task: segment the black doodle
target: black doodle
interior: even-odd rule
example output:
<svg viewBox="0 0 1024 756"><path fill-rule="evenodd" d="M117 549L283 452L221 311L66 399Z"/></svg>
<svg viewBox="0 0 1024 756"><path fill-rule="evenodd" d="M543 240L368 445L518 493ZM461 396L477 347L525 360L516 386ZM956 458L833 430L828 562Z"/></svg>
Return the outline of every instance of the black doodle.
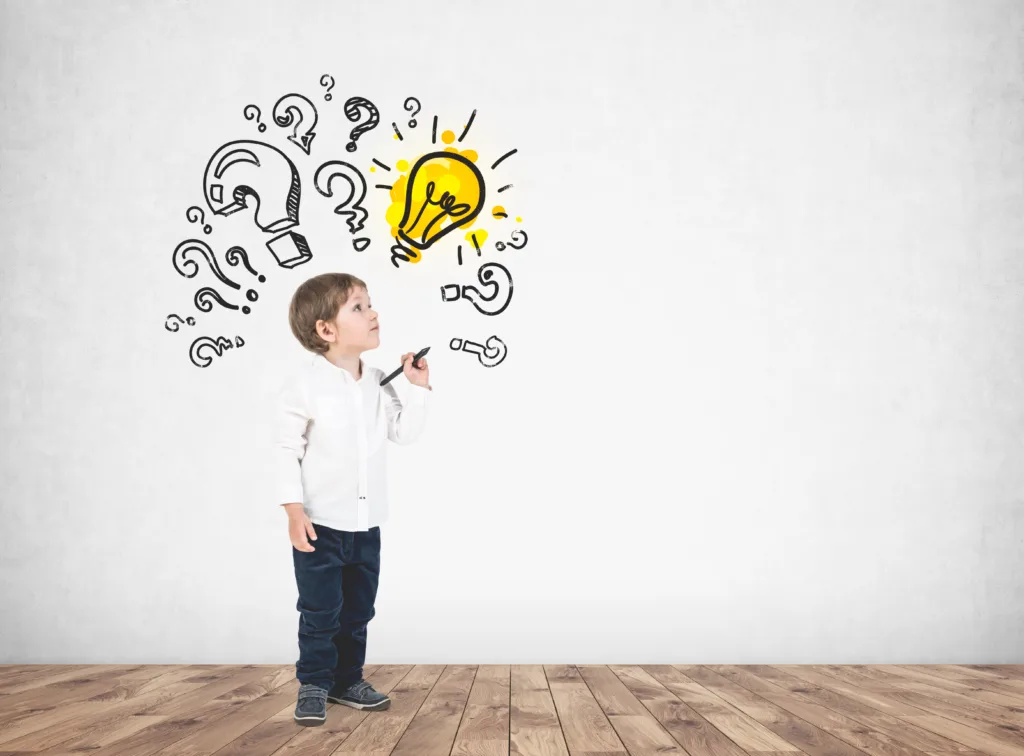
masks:
<svg viewBox="0 0 1024 756"><path fill-rule="evenodd" d="M251 104L244 107L243 114L246 120L256 120L258 125L258 129L261 133L266 131L267 126L259 120L261 113L260 109L255 105Z"/></svg>
<svg viewBox="0 0 1024 756"><path fill-rule="evenodd" d="M509 157L517 153L519 149L513 149L503 155L494 162L491 166L492 170L496 168L502 162Z"/></svg>
<svg viewBox="0 0 1024 756"><path fill-rule="evenodd" d="M246 251L241 246L233 246L225 253L225 259L230 265L235 266L242 264L252 275L256 276L260 283L264 283L267 278L263 275L258 273L250 264Z"/></svg>
<svg viewBox="0 0 1024 756"><path fill-rule="evenodd" d="M191 223L203 223L203 230L205 234L210 234L212 230L212 226L205 224L205 215L203 210L197 206L190 206L186 212L186 218Z"/></svg>
<svg viewBox="0 0 1024 756"><path fill-rule="evenodd" d="M293 133L287 137L289 141L296 145L308 155L310 151L312 142L316 135L314 130L318 120L317 110L312 102L303 95L295 93L283 95L275 104L272 115L275 123L281 127L294 126Z"/></svg>
<svg viewBox="0 0 1024 756"><path fill-rule="evenodd" d="M477 111L474 109L461 135L459 136L457 141L461 142L468 132L474 121Z"/></svg>
<svg viewBox="0 0 1024 756"><path fill-rule="evenodd" d="M397 126L398 125L394 122L391 124L396 135L400 141L404 141L404 138Z"/></svg>
<svg viewBox="0 0 1024 756"><path fill-rule="evenodd" d="M473 285L448 284L441 287L442 301L455 301L461 298L470 301L480 313L492 316L502 313L509 305L513 292L513 282L509 270L501 263L491 262L483 265L479 268L477 276L483 287L490 287L490 293L484 294ZM499 297L504 290L504 295Z"/></svg>
<svg viewBox="0 0 1024 756"><path fill-rule="evenodd" d="M226 277L221 270L212 249L203 241L196 239L189 239L181 243L176 247L172 256L172 264L177 272L187 278L193 278L199 271L199 264L187 256L191 252L198 252L206 260L215 276L223 283L239 291L239 284ZM227 308L236 310L240 308L224 300L212 287L205 287L196 292L194 301L199 311L208 312L212 309L211 297ZM242 247L231 247L226 257L232 265L238 265L239 254L246 255ZM246 293L247 298L254 303L258 298L258 294L250 288ZM242 306L242 312L248 314L251 310L246 306Z"/></svg>
<svg viewBox="0 0 1024 756"><path fill-rule="evenodd" d="M432 137L432 144L436 144L436 136L438 120L438 116L436 114L433 118Z"/></svg>
<svg viewBox="0 0 1024 756"><path fill-rule="evenodd" d="M212 357L202 357L199 352L205 348L213 351L218 357L223 355L224 351L231 348L244 346L245 342L240 336L236 336L234 342L223 336L219 337L215 340L206 336L198 338L192 342L189 352L191 362L198 367L204 368L210 365L212 361Z"/></svg>
<svg viewBox="0 0 1024 756"><path fill-rule="evenodd" d="M368 213L362 205L367 189L365 179L360 171L352 164L339 160L332 160L324 163L317 170L314 176L314 187L325 197L334 197L332 184L336 178L344 179L348 189L347 197L335 207L334 213L347 217L346 221L352 234L363 229Z"/></svg>
<svg viewBox="0 0 1024 756"><path fill-rule="evenodd" d="M374 104L368 99L361 97L351 97L345 103L344 110L346 117L357 124L351 131L349 135L350 141L346 146L347 151L352 152L356 151L356 141L366 132L376 127L379 122L379 112ZM360 111L365 111L369 118L364 122L360 123L361 118Z"/></svg>
<svg viewBox="0 0 1024 756"><path fill-rule="evenodd" d="M415 116L421 111L421 105L417 98L413 97L407 97L403 106L405 110L410 111L410 120L408 124L410 128L414 128L418 125ZM414 102L416 106L412 106Z"/></svg>
<svg viewBox="0 0 1024 756"><path fill-rule="evenodd" d="M186 323L190 326L194 326L196 323L195 317L188 316L184 319L174 313L170 313L165 320L165 329L171 332L178 332L181 323ZM174 318L177 320L170 320Z"/></svg>
<svg viewBox="0 0 1024 756"><path fill-rule="evenodd" d="M513 188L513 184L508 184L499 188L497 191L499 193L506 191L508 189Z"/></svg>
<svg viewBox="0 0 1024 756"><path fill-rule="evenodd" d="M215 152L207 165L204 177L204 195L211 210L218 215L227 216L249 206L250 197L256 200L255 224L264 232L280 233L265 244L281 267L294 268L312 258L305 236L291 229L299 223L300 178L294 163L280 150L263 142L244 140L237 140L225 144Z"/></svg>
<svg viewBox="0 0 1024 756"><path fill-rule="evenodd" d="M422 258L420 252L416 249L407 247L401 244L396 237L396 244L392 245L390 250L392 254L392 263L397 269L399 266L398 260L409 262L419 261Z"/></svg>
<svg viewBox="0 0 1024 756"><path fill-rule="evenodd" d="M499 337L492 335L486 341L486 347L478 343L453 337L450 343L450 348L456 351L461 350L477 355L480 363L486 367L494 367L501 363L507 355L507 347Z"/></svg>
<svg viewBox="0 0 1024 756"><path fill-rule="evenodd" d="M324 74L320 79L320 84L327 87L324 97L325 101L331 101L333 96L330 94L330 90L334 87L335 82L333 77L328 74Z"/></svg>
<svg viewBox="0 0 1024 756"><path fill-rule="evenodd" d="M503 251L507 247L518 250L523 248L526 246L528 239L526 232L517 229L511 233L511 240L506 244L505 242L499 241L495 243L495 248L499 251ZM517 234L522 236L522 240L521 244L513 243L518 241Z"/></svg>

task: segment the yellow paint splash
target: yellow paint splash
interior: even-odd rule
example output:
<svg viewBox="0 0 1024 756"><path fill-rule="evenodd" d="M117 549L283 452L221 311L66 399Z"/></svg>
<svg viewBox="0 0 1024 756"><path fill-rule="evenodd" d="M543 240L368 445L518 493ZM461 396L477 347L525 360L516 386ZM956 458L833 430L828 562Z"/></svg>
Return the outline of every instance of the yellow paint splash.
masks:
<svg viewBox="0 0 1024 756"><path fill-rule="evenodd" d="M455 134L450 130L445 130L442 134L442 141L446 144L451 144L455 139Z"/></svg>

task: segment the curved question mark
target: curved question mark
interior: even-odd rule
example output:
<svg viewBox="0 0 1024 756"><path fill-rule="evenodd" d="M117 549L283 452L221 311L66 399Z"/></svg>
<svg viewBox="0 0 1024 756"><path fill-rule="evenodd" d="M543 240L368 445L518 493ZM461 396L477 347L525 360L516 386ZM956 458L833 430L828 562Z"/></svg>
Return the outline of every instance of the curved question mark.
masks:
<svg viewBox="0 0 1024 756"><path fill-rule="evenodd" d="M478 311L486 315L498 315L506 309L511 301L513 290L513 283L511 275L507 268L500 263L490 262L481 266L478 271L478 278L483 286L493 287L492 294L484 295L474 285L465 285L449 284L441 287L442 301L455 301L461 297L471 302ZM490 310L481 305L492 303L504 287L494 279L496 269L501 272L503 277L507 282L507 297L497 310Z"/></svg>
<svg viewBox="0 0 1024 756"><path fill-rule="evenodd" d="M203 287L197 291L194 300L196 307L203 312L211 312L214 303L210 300L215 300L227 309L238 310L238 306L230 303L223 299L217 291L211 287ZM258 300L258 295L254 290L250 289L246 295L250 302ZM249 314L252 310L247 306L242 306L241 309L244 314Z"/></svg>
<svg viewBox="0 0 1024 756"><path fill-rule="evenodd" d="M263 133L267 127L259 120L261 113L260 109L255 104L249 104L244 108L243 113L246 120L256 120L258 124L258 130Z"/></svg>
<svg viewBox="0 0 1024 756"><path fill-rule="evenodd" d="M328 74L324 74L320 79L320 84L327 87L326 93L324 99L329 102L332 98L330 91L333 87L335 83L334 78Z"/></svg>
<svg viewBox="0 0 1024 756"><path fill-rule="evenodd" d="M211 248L204 241L197 239L188 239L178 244L172 255L172 264L178 273L187 278L194 278L199 271L199 267L195 260L188 259L188 252L198 251L206 260L215 276L224 283L236 289L240 288L238 284L227 278L220 269L217 263L216 258ZM186 266L191 266L191 272L186 272Z"/></svg>
<svg viewBox="0 0 1024 756"><path fill-rule="evenodd" d="M356 142L362 134L376 127L379 122L379 112L374 104L366 98L356 96L348 99L345 104L344 111L349 121L360 122L360 110L365 110L369 116L365 123L358 123L351 131L349 136L351 141L346 146L347 151L352 152L356 151Z"/></svg>
<svg viewBox="0 0 1024 756"><path fill-rule="evenodd" d="M367 186L362 173L352 164L338 160L324 162L317 170L314 176L314 186L323 196L330 197L334 196L331 184L338 178L344 179L350 191L344 201L335 207L334 213L348 217L347 222L351 233L355 234L362 229L368 216L368 211L363 208L361 204L365 198Z"/></svg>
<svg viewBox="0 0 1024 756"><path fill-rule="evenodd" d="M411 119L408 124L410 128L415 128L417 124L415 117L421 110L421 105L417 98L413 97L408 97L405 101L403 106L406 111L411 111ZM415 103L415 110L413 110L411 103Z"/></svg>
<svg viewBox="0 0 1024 756"><path fill-rule="evenodd" d="M246 251L241 246L233 246L226 252L225 257L226 261L233 266L237 266L240 262L252 275L257 276L260 283L264 283L267 279L262 274L258 274L256 270L252 268L249 262Z"/></svg>
<svg viewBox="0 0 1024 756"><path fill-rule="evenodd" d="M165 321L165 328L171 332L178 332L181 323L186 323L190 326L194 326L196 322L192 316L188 316L184 320L178 315L174 313L168 315ZM172 321L171 318L176 318L178 321Z"/></svg>
<svg viewBox="0 0 1024 756"><path fill-rule="evenodd" d="M309 155L312 141L316 135L314 129L318 121L317 110L311 101L302 95L294 93L283 95L275 104L272 113L273 120L279 127L287 127L294 124L293 133L286 138ZM304 132L300 135L300 125L310 121Z"/></svg>
<svg viewBox="0 0 1024 756"><path fill-rule="evenodd" d="M212 362L212 358L208 357L201 357L200 352L204 347L212 350L218 357L223 355L224 351L231 348L244 346L244 341L237 335L234 343L229 339L223 336L219 337L215 340L209 337L204 336L198 338L191 344L189 352L191 362L198 367L206 367Z"/></svg>
<svg viewBox="0 0 1024 756"><path fill-rule="evenodd" d="M522 244L516 244L511 241L506 245L506 242L499 241L495 243L495 248L499 251L503 251L507 247L514 249L521 249L526 246L528 239L526 232L516 229L511 235L512 240L516 240L516 235L521 233L522 239Z"/></svg>
<svg viewBox="0 0 1024 756"><path fill-rule="evenodd" d="M471 341L453 338L450 343L450 348L457 351L461 348L464 351L477 355L480 363L486 367L493 367L501 363L507 355L507 348L503 341L494 334L486 340L486 346Z"/></svg>
<svg viewBox="0 0 1024 756"><path fill-rule="evenodd" d="M190 206L186 212L186 218L191 223L204 223L205 219L204 211L199 206ZM204 234L210 234L213 228L208 224L204 224L203 228ZM196 217L196 213L198 213L198 217Z"/></svg>

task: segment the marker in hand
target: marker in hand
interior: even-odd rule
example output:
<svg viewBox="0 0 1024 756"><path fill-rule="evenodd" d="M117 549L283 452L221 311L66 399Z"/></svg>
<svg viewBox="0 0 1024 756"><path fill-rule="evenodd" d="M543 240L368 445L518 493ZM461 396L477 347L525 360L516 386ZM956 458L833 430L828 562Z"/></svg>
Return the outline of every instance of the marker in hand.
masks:
<svg viewBox="0 0 1024 756"><path fill-rule="evenodd" d="M380 385L384 386L404 371L404 365L401 366L381 381ZM428 346L415 354L412 360L412 365L415 366L417 361L424 356L429 351L430 347Z"/></svg>

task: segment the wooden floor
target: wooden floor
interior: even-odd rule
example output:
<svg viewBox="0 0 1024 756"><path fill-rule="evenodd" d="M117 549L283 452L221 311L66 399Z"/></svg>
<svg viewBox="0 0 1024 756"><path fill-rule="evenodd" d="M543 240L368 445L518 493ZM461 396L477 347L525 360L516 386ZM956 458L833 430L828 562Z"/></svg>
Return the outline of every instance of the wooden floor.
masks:
<svg viewBox="0 0 1024 756"><path fill-rule="evenodd" d="M976 756L1024 756L1024 665L733 666L649 665L389 665L364 667L364 677L393 698L390 710L367 713L329 703L325 725L303 728L292 719L298 687L294 665L98 666L0 665L0 755L19 754L246 754L346 754L426 756L583 756L690 754L694 756L863 756Z"/></svg>

